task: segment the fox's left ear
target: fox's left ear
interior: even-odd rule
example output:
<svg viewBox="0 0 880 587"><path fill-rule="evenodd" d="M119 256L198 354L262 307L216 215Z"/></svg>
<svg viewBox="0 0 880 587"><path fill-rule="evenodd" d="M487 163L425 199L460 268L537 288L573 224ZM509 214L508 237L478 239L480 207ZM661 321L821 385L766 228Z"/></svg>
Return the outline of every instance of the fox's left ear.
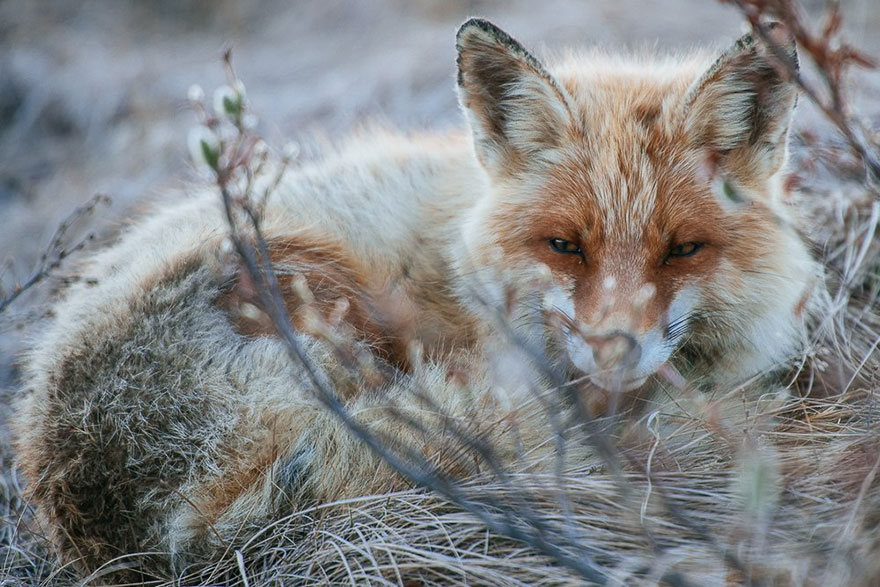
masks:
<svg viewBox="0 0 880 587"><path fill-rule="evenodd" d="M774 49L757 41L752 34L746 34L722 55L708 71L690 87L685 97L686 119L686 131L698 146L708 148L722 156L721 163L733 171L756 177L769 177L780 169L786 158L788 128L797 99L796 84L780 71L787 66L773 53ZM795 41L785 28L776 23L768 26L770 40L797 72L798 65Z"/></svg>
<svg viewBox="0 0 880 587"><path fill-rule="evenodd" d="M530 164L552 157L553 149L561 145L571 125L571 99L566 91L522 45L491 23L481 19L471 19L461 26L456 37L459 100L468 118L473 132L477 157L490 173L502 175L524 170Z"/></svg>

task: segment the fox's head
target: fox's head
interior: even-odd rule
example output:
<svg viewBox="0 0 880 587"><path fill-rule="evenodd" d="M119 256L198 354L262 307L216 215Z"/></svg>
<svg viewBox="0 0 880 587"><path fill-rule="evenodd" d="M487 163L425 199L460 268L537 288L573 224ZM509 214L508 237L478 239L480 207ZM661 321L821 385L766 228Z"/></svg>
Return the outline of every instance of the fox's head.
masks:
<svg viewBox="0 0 880 587"><path fill-rule="evenodd" d="M786 160L788 128L797 97L796 87L779 68L782 58L796 64L795 44L779 26L768 29L779 55L747 34L712 64L699 58L659 60L613 59L596 54L570 58L557 68L546 68L517 42L489 22L473 19L461 26L457 37L459 98L471 127L476 157L488 176L488 190L465 221L463 240L466 262L463 272L512 285L522 318L535 308L538 297L564 318L562 348L570 363L607 390L637 388L671 358L705 371L738 379L770 368L787 358L800 340L803 307L817 272L792 220L791 204L784 201L781 173Z"/></svg>

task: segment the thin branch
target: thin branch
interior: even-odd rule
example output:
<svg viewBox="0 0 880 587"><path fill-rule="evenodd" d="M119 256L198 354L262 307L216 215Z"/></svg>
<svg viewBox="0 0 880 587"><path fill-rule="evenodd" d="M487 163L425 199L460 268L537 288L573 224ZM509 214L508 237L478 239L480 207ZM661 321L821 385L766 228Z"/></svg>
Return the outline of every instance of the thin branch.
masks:
<svg viewBox="0 0 880 587"><path fill-rule="evenodd" d="M0 298L0 315L22 295L55 272L62 264L69 257L87 246L95 237L95 233L89 233L80 239L73 242L68 242L69 232L76 224L93 213L98 205L109 205L111 198L102 194L97 194L85 204L77 208L59 224L46 249L42 254L36 267L30 276L23 282L12 286L9 293ZM5 289L0 283L0 295Z"/></svg>

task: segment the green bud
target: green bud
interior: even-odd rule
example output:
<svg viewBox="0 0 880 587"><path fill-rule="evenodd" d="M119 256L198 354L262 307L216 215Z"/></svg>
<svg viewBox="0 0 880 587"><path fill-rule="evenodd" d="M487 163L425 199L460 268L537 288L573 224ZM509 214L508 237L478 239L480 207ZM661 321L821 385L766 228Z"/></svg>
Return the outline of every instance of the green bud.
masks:
<svg viewBox="0 0 880 587"><path fill-rule="evenodd" d="M192 129L189 134L187 142L191 157L194 163L199 167L218 171L219 160L221 149L221 144L219 139L215 133L206 127L199 126Z"/></svg>
<svg viewBox="0 0 880 587"><path fill-rule="evenodd" d="M215 113L218 117L227 118L236 123L241 119L244 107L244 85L237 81L233 87L226 85L220 87L214 92L213 103Z"/></svg>

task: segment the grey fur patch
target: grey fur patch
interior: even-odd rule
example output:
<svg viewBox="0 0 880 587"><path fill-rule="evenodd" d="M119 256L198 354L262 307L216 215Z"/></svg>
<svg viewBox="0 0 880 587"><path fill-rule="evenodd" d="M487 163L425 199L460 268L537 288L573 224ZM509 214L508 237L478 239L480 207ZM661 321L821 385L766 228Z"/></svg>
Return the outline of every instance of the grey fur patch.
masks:
<svg viewBox="0 0 880 587"><path fill-rule="evenodd" d="M295 500L299 501L308 500L307 496L303 496L302 492L313 467L315 456L314 451L306 448L300 448L291 455L281 460L278 464L273 476L274 486L283 492L290 501Z"/></svg>

